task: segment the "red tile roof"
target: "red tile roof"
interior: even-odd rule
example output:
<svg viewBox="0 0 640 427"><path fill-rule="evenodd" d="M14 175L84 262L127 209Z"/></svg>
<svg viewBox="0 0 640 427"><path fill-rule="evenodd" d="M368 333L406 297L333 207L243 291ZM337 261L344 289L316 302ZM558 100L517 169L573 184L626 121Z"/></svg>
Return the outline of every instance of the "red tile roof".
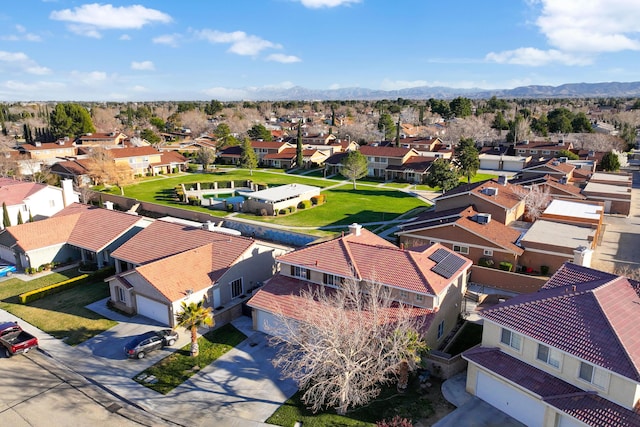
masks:
<svg viewBox="0 0 640 427"><path fill-rule="evenodd" d="M4 202L8 206L22 204L25 199L39 191L47 187L47 185L37 183L21 181L9 178L0 178L0 202Z"/></svg>
<svg viewBox="0 0 640 427"><path fill-rule="evenodd" d="M383 146L363 145L359 149L362 154L366 156L386 157L401 158L407 155L409 152L414 151L412 148L392 147L387 146ZM419 153L415 152L416 156Z"/></svg>
<svg viewBox="0 0 640 427"><path fill-rule="evenodd" d="M220 278L242 255L245 251L250 249L249 246L244 247L237 245L221 249L219 244L210 243L140 266L136 267L135 271L139 274L171 302L179 300L187 296L189 290L196 292L208 288Z"/></svg>
<svg viewBox="0 0 640 427"><path fill-rule="evenodd" d="M19 225L7 227L6 232L10 234L18 247L25 252L40 248L57 245L61 245L67 242L81 215L72 215L74 216L51 218L45 219L40 221L30 222Z"/></svg>
<svg viewBox="0 0 640 427"><path fill-rule="evenodd" d="M323 285L312 284L308 282L278 274L270 279L247 303L250 307L277 314L281 314L286 317L298 320L306 320L302 313L317 313L322 316L327 316L327 307L302 296L301 293L307 290L316 291ZM405 306L410 312L411 317L420 318L422 331L428 329L433 319L435 311L423 308ZM378 318L390 320L398 318L398 305L394 304L387 311L380 314ZM327 292L332 292L332 289L326 288Z"/></svg>
<svg viewBox="0 0 640 427"><path fill-rule="evenodd" d="M218 252L242 253L254 243L253 239L235 236L218 232L214 232L161 220L157 220L130 239L111 254L112 257L138 265L146 264L155 261L180 253L213 243Z"/></svg>
<svg viewBox="0 0 640 427"><path fill-rule="evenodd" d="M56 163L52 166L52 170L55 171L61 169L65 172L78 176L88 174L91 164L91 159L76 159L74 160L64 161Z"/></svg>
<svg viewBox="0 0 640 427"><path fill-rule="evenodd" d="M510 183L504 185L499 183L494 179L474 183L461 185L449 191L435 199L436 203L440 199L447 199L455 196L468 195L473 195L505 208L510 209L523 202L517 194L517 186ZM485 193L490 187L498 190L497 195L490 195Z"/></svg>
<svg viewBox="0 0 640 427"><path fill-rule="evenodd" d="M279 261L288 264L295 265L343 277L356 277L362 280L374 280L397 288L434 295L438 294L450 284L451 279L447 279L430 270L436 263L428 258L437 249L442 248L451 253L456 254L438 244L426 248L415 248L411 250L403 250L370 232L362 228L360 236L352 234L297 250L279 257ZM463 258L465 262L451 277L456 276L471 265L471 261Z"/></svg>
<svg viewBox="0 0 640 427"><path fill-rule="evenodd" d="M65 149L74 148L73 141L60 141L63 143L53 142L49 142L41 143L38 145L26 143L19 146L19 149L29 152L33 151L50 150L60 150Z"/></svg>
<svg viewBox="0 0 640 427"><path fill-rule="evenodd" d="M638 326L640 299L634 287L627 279L584 267L577 269L565 264L550 280L551 284L533 294L517 296L493 308L482 311L481 315L485 318L594 364L636 381L640 381L640 332Z"/></svg>
<svg viewBox="0 0 640 427"><path fill-rule="evenodd" d="M599 396L594 392L586 392L577 387L506 354L495 348L476 347L464 353L464 358L485 368L505 379L522 387L539 396L547 403L586 424L594 427L609 426L636 427L640 425L640 414L609 401Z"/></svg>
<svg viewBox="0 0 640 427"><path fill-rule="evenodd" d="M166 152L162 152L160 162L151 164L152 166L156 166L167 165L178 163L186 163L188 160L184 156L179 153L172 151L168 151Z"/></svg>

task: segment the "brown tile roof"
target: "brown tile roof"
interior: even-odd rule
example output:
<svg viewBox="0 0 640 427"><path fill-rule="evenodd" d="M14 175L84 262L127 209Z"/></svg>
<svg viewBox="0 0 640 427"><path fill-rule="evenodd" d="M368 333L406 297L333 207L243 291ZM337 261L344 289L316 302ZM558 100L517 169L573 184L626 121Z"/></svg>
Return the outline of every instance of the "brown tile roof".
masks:
<svg viewBox="0 0 640 427"><path fill-rule="evenodd" d="M476 219L478 212L471 206L461 210L456 209L438 212L429 212L419 216L413 221L407 223L402 226L402 231L397 234L402 234L409 231L422 230L455 223L457 227L464 229L486 240L494 243L518 255L522 255L525 251L514 243L520 238L520 232L497 221L490 221L487 223L478 223ZM455 229L452 229L452 234L451 239L456 240Z"/></svg>
<svg viewBox="0 0 640 427"><path fill-rule="evenodd" d="M261 141L251 140L251 145L254 149L258 148L273 149L278 149L285 145L289 145L288 144L287 142L279 141Z"/></svg>
<svg viewBox="0 0 640 427"><path fill-rule="evenodd" d="M155 166L168 165L178 163L185 163L189 160L179 153L172 151L162 152L161 157L161 161L157 163L153 163L150 165Z"/></svg>
<svg viewBox="0 0 640 427"><path fill-rule="evenodd" d="M401 158L405 156L410 152L415 150L411 148L407 148L386 146L382 146L362 145L359 150L362 154L366 156L386 157ZM418 155L417 151L415 154Z"/></svg>
<svg viewBox="0 0 640 427"><path fill-rule="evenodd" d="M111 243L133 227L141 220L141 217L123 212L74 203L55 214L52 218L80 216L67 240L68 244L96 252L102 250ZM38 221L44 222L49 220Z"/></svg>
<svg viewBox="0 0 640 427"><path fill-rule="evenodd" d="M217 281L250 247L246 246L236 245L229 247L225 246L223 251L220 244L209 243L138 267L134 270L171 302L181 299L188 295L188 291L199 291L207 288Z"/></svg>
<svg viewBox="0 0 640 427"><path fill-rule="evenodd" d="M239 146L232 146L226 147L218 152L218 157L240 157L242 154L242 147L238 145Z"/></svg>
<svg viewBox="0 0 640 427"><path fill-rule="evenodd" d="M47 187L47 185L36 183L16 180L11 178L0 178L0 203L3 202L8 206L22 204L25 199L43 189Z"/></svg>
<svg viewBox="0 0 640 427"><path fill-rule="evenodd" d="M7 227L6 232L10 234L18 247L25 252L45 247L63 244L67 242L74 228L80 219L80 215L74 215L65 217L50 218L39 221L29 222L19 225Z"/></svg>
<svg viewBox="0 0 640 427"><path fill-rule="evenodd" d="M584 268L576 269L566 265L554 274L550 280L552 284L533 294L517 296L502 304L481 313L483 317L592 363L636 381L640 381L640 329L637 327L640 299L633 285L625 278L616 276L612 279L610 274ZM573 278L579 279L571 284ZM585 278L589 281L580 281Z"/></svg>
<svg viewBox="0 0 640 427"><path fill-rule="evenodd" d="M19 147L22 150L29 152L33 151L50 150L58 150L67 149L73 147L73 141L62 141L62 145L57 142L50 142L40 143L40 145L31 144L27 143L23 144Z"/></svg>
<svg viewBox="0 0 640 427"><path fill-rule="evenodd" d="M476 347L464 353L463 357L487 369L505 379L522 387L539 396L547 403L586 424L593 427L610 426L631 427L640 426L640 414L616 404L599 396L594 392L587 392L577 387L523 362L502 352L496 348Z"/></svg>
<svg viewBox="0 0 640 427"><path fill-rule="evenodd" d="M161 153L158 150L151 146L141 146L143 147L138 147L116 148L110 149L109 152L114 159L120 159L124 158L141 156L156 155Z"/></svg>
<svg viewBox="0 0 640 427"><path fill-rule="evenodd" d="M96 132L89 135L86 134L81 136L76 139L81 140L92 140L101 139L110 140L114 140L118 137L121 136L121 132L116 132L115 135L112 133L98 133Z"/></svg>
<svg viewBox="0 0 640 427"><path fill-rule="evenodd" d="M253 239L214 232L178 224L157 220L130 239L111 254L115 258L129 262L136 265L141 265L155 261L183 252L212 243L216 245L218 252L223 248L231 253L241 253L253 244Z"/></svg>
<svg viewBox="0 0 640 427"><path fill-rule="evenodd" d="M433 163L435 159L434 157L416 156L412 156L407 159L402 165L397 166L393 165L390 165L385 169L390 171L394 170L403 171L412 171L422 173L426 173Z"/></svg>
<svg viewBox="0 0 640 427"><path fill-rule="evenodd" d="M428 257L436 250L442 248L451 253L456 254L438 244L425 248L415 248L411 250L403 250L370 232L362 228L360 236L350 234L343 237L316 244L281 256L277 259L283 263L305 267L314 270L345 277L356 277L362 280L374 280L396 288L435 295L439 293L449 285L451 281L430 270L437 264ZM455 276L471 265L471 261L464 258L465 263L452 275Z"/></svg>
<svg viewBox="0 0 640 427"><path fill-rule="evenodd" d="M435 199L437 205L437 200L458 196L471 194L493 203L504 208L509 209L513 208L523 202L518 196L516 186L510 183L504 185L500 184L494 179L468 184L460 185ZM497 195L490 195L486 193L489 188L499 189ZM471 205L473 200L469 199Z"/></svg>
<svg viewBox="0 0 640 427"><path fill-rule="evenodd" d="M247 303L250 307L261 310L283 315L288 318L299 320L305 320L301 313L317 313L322 316L327 316L326 307L301 296L302 291L310 290L314 291L319 289L322 285L312 284L305 281L278 274L268 281ZM428 329L434 317L435 311L425 308L407 307L410 311L410 315L421 320L423 330ZM380 318L393 319L398 317L398 305L394 305L386 312L381 314ZM328 293L333 290L327 288Z"/></svg>
<svg viewBox="0 0 640 427"><path fill-rule="evenodd" d="M550 159L537 162L533 162L523 169L523 171L532 171L538 169L549 169L565 174L570 174L576 169L574 165L565 162L561 162L555 158Z"/></svg>
<svg viewBox="0 0 640 427"><path fill-rule="evenodd" d="M73 159L75 160L64 161L56 163L51 167L53 171L61 170L68 173L78 176L88 174L91 164L91 160L87 159Z"/></svg>
<svg viewBox="0 0 640 427"><path fill-rule="evenodd" d="M294 159L296 156L296 148L286 148L280 152L266 154L263 159L275 160L277 159L290 160Z"/></svg>

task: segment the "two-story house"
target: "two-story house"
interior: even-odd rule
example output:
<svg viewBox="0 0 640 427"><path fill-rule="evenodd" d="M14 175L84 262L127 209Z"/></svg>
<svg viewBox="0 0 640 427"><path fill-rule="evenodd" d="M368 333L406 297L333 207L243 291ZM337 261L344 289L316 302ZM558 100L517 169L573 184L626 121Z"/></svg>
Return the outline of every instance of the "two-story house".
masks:
<svg viewBox="0 0 640 427"><path fill-rule="evenodd" d="M135 175L144 175L151 172L151 166L154 164L162 164L162 153L155 148L150 146L142 146L140 147L130 147L113 149L109 150L109 153L112 157L116 165L122 164L127 165L132 169Z"/></svg>
<svg viewBox="0 0 640 427"><path fill-rule="evenodd" d="M275 272L275 257L286 252L287 249L249 238L158 219L110 254L115 260L116 274L108 279L110 288L111 300L116 307L126 312L141 314L173 328L176 324L175 317L180 311L181 302L196 302L204 300L207 307L213 307L216 324L225 323L242 314L242 304L251 291Z"/></svg>
<svg viewBox="0 0 640 427"><path fill-rule="evenodd" d="M492 220L491 214L479 213L471 206L463 208L458 208L445 211L428 211L401 225L400 231L395 234L399 236L399 241L406 248L438 243L472 260L474 264L478 264L481 259L490 260L497 266L501 262L508 262L515 266L518 262L518 257L523 254L524 250L516 244L522 233L497 221Z"/></svg>
<svg viewBox="0 0 640 427"><path fill-rule="evenodd" d="M632 427L640 425L640 331L637 325L640 320L640 288L639 283L620 276L567 263L537 292L516 297L480 313L484 321L482 344L462 354L468 362L466 390L528 426L563 427L591 426L595 427L612 426Z"/></svg>
<svg viewBox="0 0 640 427"><path fill-rule="evenodd" d="M557 179L561 179L566 183L572 182L573 178L573 173L576 168L575 166L567 162L567 158L553 158L549 159L530 163L527 167L522 169L522 170L518 175L524 179L528 179L542 176L549 175Z"/></svg>
<svg viewBox="0 0 640 427"><path fill-rule="evenodd" d="M279 273L270 279L247 303L253 310L254 329L268 333L278 329L279 315L302 321L298 314L298 309L314 303L302 299L301 291L318 286L339 287L341 282L347 280L357 280L366 289L367 284L374 281L390 289L393 300L407 305L415 315L425 319L424 336L430 347L436 348L456 324L462 307L462 299L467 287L467 275L472 262L439 244L408 249L399 248L356 224L352 224L347 235L300 249L278 257Z"/></svg>
<svg viewBox="0 0 640 427"><path fill-rule="evenodd" d="M515 152L514 154L519 156L526 157L530 156L534 159L538 159L542 158L546 159L557 158L561 157L558 153L562 151L569 151L573 149L573 144L569 141L562 141L554 142L542 140L535 141L525 140L516 144L514 148Z"/></svg>
<svg viewBox="0 0 640 427"><path fill-rule="evenodd" d="M18 147L19 151L30 159L41 161L45 163L51 163L61 158L75 156L77 152L77 149L73 142L68 138L63 138L55 142L38 142L22 144Z"/></svg>
<svg viewBox="0 0 640 427"><path fill-rule="evenodd" d="M75 139L75 145L90 146L100 146L106 148L123 147L125 142L128 138L128 136L122 132L114 131L115 132L101 133L87 133Z"/></svg>
<svg viewBox="0 0 640 427"><path fill-rule="evenodd" d="M525 203L519 195L519 187L508 182L505 177L501 177L497 180L493 179L459 186L434 199L435 203L435 210L438 212L458 208L465 208L473 204L475 211L490 214L492 219L508 225L522 217L525 210Z"/></svg>
<svg viewBox="0 0 640 427"><path fill-rule="evenodd" d="M368 176L388 179L388 171L389 167L400 167L410 158L414 156L419 156L418 152L411 148L384 146L365 145L360 147L360 152L368 159Z"/></svg>

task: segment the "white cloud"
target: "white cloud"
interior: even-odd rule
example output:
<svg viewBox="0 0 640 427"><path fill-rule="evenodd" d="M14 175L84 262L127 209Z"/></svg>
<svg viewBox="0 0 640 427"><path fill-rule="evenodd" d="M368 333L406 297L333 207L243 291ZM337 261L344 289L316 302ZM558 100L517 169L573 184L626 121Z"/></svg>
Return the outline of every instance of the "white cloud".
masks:
<svg viewBox="0 0 640 427"><path fill-rule="evenodd" d="M126 34L124 34L119 37L119 40L124 41L128 41L132 39L130 35Z"/></svg>
<svg viewBox="0 0 640 427"><path fill-rule="evenodd" d="M638 23L640 19L640 3L635 0L593 0L577 2L546 0L540 0L542 7L542 12L536 21L536 25L547 38L550 45L563 51L576 52L612 52L626 50L640 50L640 41L638 37L640 30Z"/></svg>
<svg viewBox="0 0 640 427"><path fill-rule="evenodd" d="M70 75L73 81L81 83L85 85L93 86L94 85L101 84L107 81L109 77L106 72L99 71L85 72L77 71L73 70Z"/></svg>
<svg viewBox="0 0 640 427"><path fill-rule="evenodd" d="M152 39L152 42L158 44L164 44L173 47L178 47L179 45L179 41L181 40L182 36L178 34L166 34L168 35L163 35L156 37Z"/></svg>
<svg viewBox="0 0 640 427"><path fill-rule="evenodd" d="M23 92L38 92L48 90L57 90L62 89L66 86L62 83L56 82L49 82L41 81L30 83L26 83L18 81L12 80L3 82L1 86L6 89L14 91Z"/></svg>
<svg viewBox="0 0 640 427"><path fill-rule="evenodd" d="M162 12L139 5L116 7L110 4L102 4L94 3L80 6L73 9L66 9L50 12L50 19L67 22L69 30L75 33L89 37L100 38L101 36L100 30L123 29L139 29L148 24L155 23L168 23L172 21L171 16Z"/></svg>
<svg viewBox="0 0 640 427"><path fill-rule="evenodd" d="M229 33L206 29L194 33L198 38L206 40L214 44L230 44L228 51L239 55L248 56L254 56L266 49L280 49L282 46L256 36L248 34L242 31L228 32Z"/></svg>
<svg viewBox="0 0 640 427"><path fill-rule="evenodd" d="M21 52L14 52L0 51L0 71L3 63L9 67L15 69L15 70L37 75L42 75L51 73L51 69L39 65L25 54Z"/></svg>
<svg viewBox="0 0 640 427"><path fill-rule="evenodd" d="M271 85L266 85L261 88L267 89L290 89L296 86L295 85L294 83L289 81L283 81L285 82L278 83ZM254 87L253 90L259 90L260 88Z"/></svg>
<svg viewBox="0 0 640 427"><path fill-rule="evenodd" d="M301 60L298 56L288 55L277 53L276 54L272 54L267 56L266 59L267 61L271 61L283 63L292 63L301 62Z"/></svg>
<svg viewBox="0 0 640 427"><path fill-rule="evenodd" d="M131 91L136 92L148 92L148 89L145 87L140 85L136 85L131 88Z"/></svg>
<svg viewBox="0 0 640 427"><path fill-rule="evenodd" d="M329 8L336 7L344 5L348 5L358 3L362 0L299 0L302 5L308 8L315 9L327 7L325 8Z"/></svg>
<svg viewBox="0 0 640 427"><path fill-rule="evenodd" d="M133 61L131 64L131 69L133 70L137 70L141 71L144 70L151 71L155 70L155 67L152 61L143 61L139 62Z"/></svg>
<svg viewBox="0 0 640 427"><path fill-rule="evenodd" d="M29 33L24 26L17 24L15 27L17 34L5 36L0 37L1 40L10 41L22 41L39 42L43 39L38 35L33 33Z"/></svg>
<svg viewBox="0 0 640 427"><path fill-rule="evenodd" d="M216 99L227 100L238 100L245 99L249 96L249 91L242 89L238 89L219 87L214 87L204 90L203 89L203 93L211 97Z"/></svg>
<svg viewBox="0 0 640 427"><path fill-rule="evenodd" d="M342 86L339 84L336 83L329 85L328 89L333 90L337 90L341 88Z"/></svg>
<svg viewBox="0 0 640 427"><path fill-rule="evenodd" d="M553 49L547 50L542 50L530 47L526 47L508 51L498 52L491 52L484 58L489 62L493 62L505 64L509 64L531 66L544 66L553 63L558 63L566 65L587 65L593 62L593 58L583 55L576 55Z"/></svg>

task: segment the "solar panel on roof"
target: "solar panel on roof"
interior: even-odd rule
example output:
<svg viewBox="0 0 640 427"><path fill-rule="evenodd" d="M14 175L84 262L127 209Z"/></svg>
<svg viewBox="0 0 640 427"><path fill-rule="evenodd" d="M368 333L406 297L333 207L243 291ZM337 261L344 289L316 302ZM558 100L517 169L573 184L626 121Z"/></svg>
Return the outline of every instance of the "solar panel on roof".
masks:
<svg viewBox="0 0 640 427"><path fill-rule="evenodd" d="M450 254L447 250L440 248L439 248L431 254L428 258L433 261L437 263L441 262L444 259Z"/></svg>
<svg viewBox="0 0 640 427"><path fill-rule="evenodd" d="M465 264L466 260L463 258L449 252L444 251L446 252L446 256L433 267L431 269L432 271L441 276L448 279L461 267Z"/></svg>

